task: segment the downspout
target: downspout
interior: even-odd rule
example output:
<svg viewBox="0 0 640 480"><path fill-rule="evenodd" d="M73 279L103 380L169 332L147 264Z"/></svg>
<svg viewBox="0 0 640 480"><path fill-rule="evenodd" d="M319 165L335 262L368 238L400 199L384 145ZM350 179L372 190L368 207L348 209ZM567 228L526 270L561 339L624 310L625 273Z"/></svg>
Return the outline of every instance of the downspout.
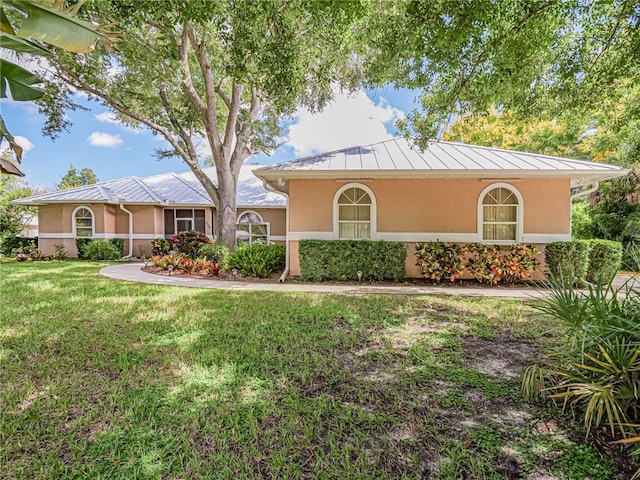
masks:
<svg viewBox="0 0 640 480"><path fill-rule="evenodd" d="M571 195L570 199L572 203L573 201L574 200L582 196L588 195L596 191L599 187L599 181L595 180L592 184L592 187L586 190L578 192L578 193Z"/></svg>
<svg viewBox="0 0 640 480"><path fill-rule="evenodd" d="M124 200L119 198L119 205L120 209L129 215L129 223L128 221L129 229L129 254L122 258L131 258L133 250L133 216L132 212L126 209L123 204Z"/></svg>
<svg viewBox="0 0 640 480"><path fill-rule="evenodd" d="M289 273L290 264L289 257L289 203L289 199L288 194L275 189L267 182L263 179L263 185L265 189L273 193L283 195L287 199L286 216L285 229L286 227L285 236L285 266L284 270L282 274L277 281L280 283L284 283Z"/></svg>

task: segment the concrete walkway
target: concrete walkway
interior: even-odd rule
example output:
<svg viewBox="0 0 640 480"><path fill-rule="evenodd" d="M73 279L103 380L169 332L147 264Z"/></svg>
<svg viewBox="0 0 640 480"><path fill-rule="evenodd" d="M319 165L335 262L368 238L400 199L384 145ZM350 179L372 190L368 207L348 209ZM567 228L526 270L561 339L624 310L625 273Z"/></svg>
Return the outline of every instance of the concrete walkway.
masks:
<svg viewBox="0 0 640 480"><path fill-rule="evenodd" d="M235 291L264 291L329 293L351 295L383 294L398 295L439 295L488 297L508 299L525 299L540 298L545 292L529 288L495 287L438 286L392 285L357 285L302 283L285 282L281 284L277 283L265 283L237 282L222 280L186 278L177 276L167 276L151 274L141 270L142 263L130 263L101 268L100 274L106 277L126 281L162 285L216 289Z"/></svg>

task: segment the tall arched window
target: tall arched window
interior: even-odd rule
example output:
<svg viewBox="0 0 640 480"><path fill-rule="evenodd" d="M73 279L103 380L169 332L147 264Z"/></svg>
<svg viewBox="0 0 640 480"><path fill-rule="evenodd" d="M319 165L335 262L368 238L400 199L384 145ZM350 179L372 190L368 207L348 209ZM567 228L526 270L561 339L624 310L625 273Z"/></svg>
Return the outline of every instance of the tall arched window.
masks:
<svg viewBox="0 0 640 480"><path fill-rule="evenodd" d="M238 219L236 227L236 238L238 244L244 243L248 243L250 244L258 242L263 243L268 243L268 237L269 231L268 224L264 222L262 218L258 213L252 211L248 211L241 214Z"/></svg>
<svg viewBox="0 0 640 480"><path fill-rule="evenodd" d="M75 236L78 237L84 237L89 238L93 237L94 233L94 216L92 211L87 207L78 207L74 212L73 216Z"/></svg>
<svg viewBox="0 0 640 480"><path fill-rule="evenodd" d="M518 191L509 185L501 184L499 186L495 185L488 187L481 196L482 201L480 213L481 217L482 240L489 242L515 242L520 241L521 231L521 217L522 199Z"/></svg>
<svg viewBox="0 0 640 480"><path fill-rule="evenodd" d="M335 208L337 235L339 239L371 239L375 233L375 213L374 209L375 205L373 196L371 191L364 186L351 184L340 189L336 195Z"/></svg>

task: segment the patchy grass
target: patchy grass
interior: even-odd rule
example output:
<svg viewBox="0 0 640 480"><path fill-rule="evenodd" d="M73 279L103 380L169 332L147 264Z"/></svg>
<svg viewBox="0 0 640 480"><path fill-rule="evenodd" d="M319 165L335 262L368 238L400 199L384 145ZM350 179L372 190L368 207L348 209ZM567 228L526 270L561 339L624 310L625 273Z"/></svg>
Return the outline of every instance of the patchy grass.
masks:
<svg viewBox="0 0 640 480"><path fill-rule="evenodd" d="M383 296L353 297L324 295L218 291L131 284L102 278L97 273L100 264L72 262L0 263L2 309L0 335L0 478L52 478L167 479L196 478L402 478L421 479L614 478L614 466L578 438L553 412L524 404L519 393L519 374L523 366L536 361L545 344L553 340L553 325L536 316L522 303L486 299Z"/></svg>

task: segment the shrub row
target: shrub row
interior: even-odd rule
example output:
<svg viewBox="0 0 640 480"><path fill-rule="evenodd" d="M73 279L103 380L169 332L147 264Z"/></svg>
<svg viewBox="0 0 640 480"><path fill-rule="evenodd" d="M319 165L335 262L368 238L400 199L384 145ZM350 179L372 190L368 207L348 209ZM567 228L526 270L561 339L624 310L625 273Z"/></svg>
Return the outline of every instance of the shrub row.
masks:
<svg viewBox="0 0 640 480"><path fill-rule="evenodd" d="M76 245L79 259L88 260L116 260L121 258L124 254L124 239L116 238L105 240L95 240L88 238L76 238Z"/></svg>
<svg viewBox="0 0 640 480"><path fill-rule="evenodd" d="M608 283L614 277L621 265L623 252L621 243L607 240L576 240L568 242L557 242L549 243L546 247L546 261L550 276L554 279L561 282L572 282L578 285L583 285L586 281L596 284Z"/></svg>
<svg viewBox="0 0 640 480"><path fill-rule="evenodd" d="M362 279L366 281L378 281L389 280L398 281L404 279L405 275L406 248L404 243L398 242L362 240L300 240L299 245L299 255L301 275L302 279L312 281L335 280L341 281L358 280L357 272L362 271Z"/></svg>
<svg viewBox="0 0 640 480"><path fill-rule="evenodd" d="M12 254L13 250L21 248L25 249L32 245L38 245L38 237L23 237L10 235L5 237L1 241L0 248L0 252L6 255Z"/></svg>
<svg viewBox="0 0 640 480"><path fill-rule="evenodd" d="M479 281L495 283L502 281L506 283L514 283L531 277L538 267L540 263L535 257L540 251L533 245L520 244L505 246L474 243L463 245L454 243L438 242L424 242L416 244L416 265L420 267L421 272L424 277L438 282L447 279L452 282L463 274L465 269ZM462 260L466 258L466 263Z"/></svg>

